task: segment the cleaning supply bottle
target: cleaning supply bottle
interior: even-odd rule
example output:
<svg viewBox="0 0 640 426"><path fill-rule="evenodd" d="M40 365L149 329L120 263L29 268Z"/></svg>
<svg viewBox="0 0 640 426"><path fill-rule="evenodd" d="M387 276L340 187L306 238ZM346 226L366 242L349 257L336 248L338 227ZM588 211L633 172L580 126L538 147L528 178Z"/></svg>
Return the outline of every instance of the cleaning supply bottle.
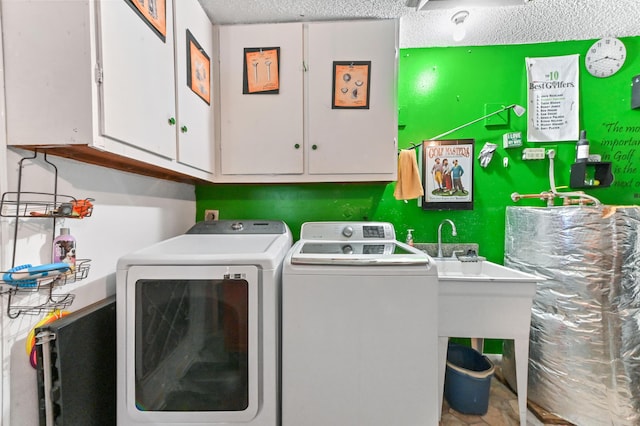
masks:
<svg viewBox="0 0 640 426"><path fill-rule="evenodd" d="M409 229L406 231L408 231L406 239L406 244L411 245L409 246L414 246L414 242L412 232L415 230L413 229Z"/></svg>
<svg viewBox="0 0 640 426"><path fill-rule="evenodd" d="M70 233L70 228L60 228L60 235L55 238L53 242L53 251L52 262L56 263L60 262L69 263L71 271L75 270L76 262L76 239Z"/></svg>
<svg viewBox="0 0 640 426"><path fill-rule="evenodd" d="M586 138L586 131L581 129L580 133L580 137L577 143L576 148L576 162L587 162L589 157L589 142Z"/></svg>

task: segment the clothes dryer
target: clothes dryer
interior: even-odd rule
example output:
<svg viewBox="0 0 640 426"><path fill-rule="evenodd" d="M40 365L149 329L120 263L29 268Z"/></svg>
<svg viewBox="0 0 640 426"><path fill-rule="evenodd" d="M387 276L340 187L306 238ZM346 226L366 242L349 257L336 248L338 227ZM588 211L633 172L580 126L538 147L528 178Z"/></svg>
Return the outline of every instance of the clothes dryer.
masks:
<svg viewBox="0 0 640 426"><path fill-rule="evenodd" d="M283 221L210 221L198 223L186 233L122 257L118 262L116 290L117 348L117 417L119 426L156 425L276 426L280 424L279 373L279 326L281 273L283 259L292 244L291 232Z"/></svg>

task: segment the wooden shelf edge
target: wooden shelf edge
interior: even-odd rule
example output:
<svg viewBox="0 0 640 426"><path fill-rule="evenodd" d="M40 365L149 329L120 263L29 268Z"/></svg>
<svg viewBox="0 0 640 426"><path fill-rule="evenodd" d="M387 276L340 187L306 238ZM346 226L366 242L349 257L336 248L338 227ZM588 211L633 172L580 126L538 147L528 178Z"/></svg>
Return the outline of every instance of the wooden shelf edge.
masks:
<svg viewBox="0 0 640 426"><path fill-rule="evenodd" d="M33 151L44 152L50 155L66 158L89 164L112 169L145 176L182 183L193 184L213 184L212 182L186 175L182 173L144 162L132 159L108 152L99 150L85 145L66 145L62 146L40 145L21 145L12 147Z"/></svg>

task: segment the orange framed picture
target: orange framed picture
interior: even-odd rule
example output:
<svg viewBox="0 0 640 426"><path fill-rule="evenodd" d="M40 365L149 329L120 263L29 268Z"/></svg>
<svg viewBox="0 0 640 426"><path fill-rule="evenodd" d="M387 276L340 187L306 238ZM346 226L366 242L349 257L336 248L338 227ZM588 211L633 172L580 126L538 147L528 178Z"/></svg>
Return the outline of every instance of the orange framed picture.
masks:
<svg viewBox="0 0 640 426"><path fill-rule="evenodd" d="M369 109L370 85L371 61L333 61L333 80L332 109Z"/></svg>
<svg viewBox="0 0 640 426"><path fill-rule="evenodd" d="M186 30L187 52L187 86L205 102L210 106L211 94L210 58L189 30Z"/></svg>
<svg viewBox="0 0 640 426"><path fill-rule="evenodd" d="M262 48L245 48L244 53L243 76L243 94L279 94L279 69L280 47L264 47Z"/></svg>
<svg viewBox="0 0 640 426"><path fill-rule="evenodd" d="M166 33L167 29L166 16L166 0L125 0L142 19L160 38L164 42L166 42Z"/></svg>

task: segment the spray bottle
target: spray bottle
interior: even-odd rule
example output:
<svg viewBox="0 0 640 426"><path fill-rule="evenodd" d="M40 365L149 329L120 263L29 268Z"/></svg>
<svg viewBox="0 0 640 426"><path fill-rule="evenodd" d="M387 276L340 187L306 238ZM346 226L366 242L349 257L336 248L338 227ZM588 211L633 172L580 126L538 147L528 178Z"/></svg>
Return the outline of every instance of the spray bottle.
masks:
<svg viewBox="0 0 640 426"><path fill-rule="evenodd" d="M71 272L75 270L76 262L76 239L70 233L69 228L60 228L60 235L55 238L53 242L53 250L52 263L58 263L60 262L69 263Z"/></svg>
<svg viewBox="0 0 640 426"><path fill-rule="evenodd" d="M414 242L412 232L415 230L413 229L408 229L406 240L406 244L407 244L410 246L414 246Z"/></svg>
<svg viewBox="0 0 640 426"><path fill-rule="evenodd" d="M576 148L576 162L587 162L589 157L589 142L586 138L586 131L581 129L580 133L580 137L577 143Z"/></svg>

